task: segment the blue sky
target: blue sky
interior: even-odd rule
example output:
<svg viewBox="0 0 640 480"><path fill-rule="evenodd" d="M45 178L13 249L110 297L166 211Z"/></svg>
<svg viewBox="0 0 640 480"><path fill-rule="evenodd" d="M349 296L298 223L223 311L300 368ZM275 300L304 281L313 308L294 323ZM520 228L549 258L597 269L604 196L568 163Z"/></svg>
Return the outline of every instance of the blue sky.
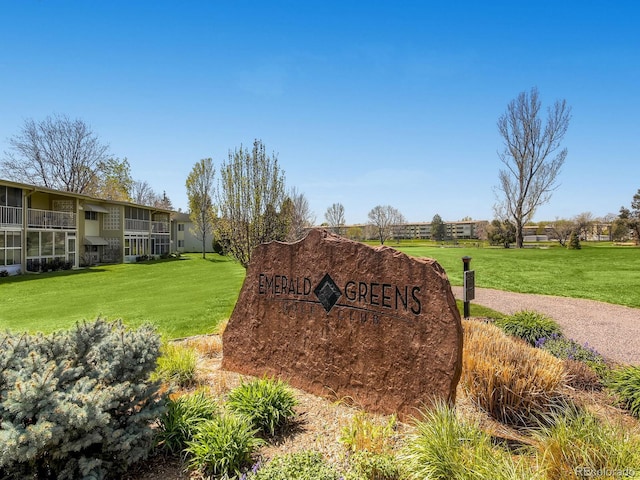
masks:
<svg viewBox="0 0 640 480"><path fill-rule="evenodd" d="M26 118L39 120L56 113L87 121L115 156L129 160L134 178L147 180L157 192L166 191L176 208L186 209L185 179L195 162L211 156L217 166L228 157L228 151L261 138L268 150L276 152L288 184L306 195L319 224L331 203L343 203L348 223L366 222L367 212L377 205L393 205L410 221L430 221L437 212L444 220L492 219L502 144L495 123L517 93L538 87L544 108L557 99L566 99L574 114L564 143L569 153L551 202L538 210L534 220L568 218L588 210L597 216L619 212L640 187L640 4L633 1L347 1L108 1L0 0L0 155L8 149L7 139L18 133Z"/></svg>

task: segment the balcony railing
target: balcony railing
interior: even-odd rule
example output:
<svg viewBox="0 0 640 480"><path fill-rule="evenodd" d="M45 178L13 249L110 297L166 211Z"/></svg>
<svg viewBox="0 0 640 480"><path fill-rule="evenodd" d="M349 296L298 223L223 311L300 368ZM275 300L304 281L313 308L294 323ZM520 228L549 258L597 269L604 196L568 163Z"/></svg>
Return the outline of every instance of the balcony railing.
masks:
<svg viewBox="0 0 640 480"><path fill-rule="evenodd" d="M150 222L146 220L125 219L125 230L130 231L136 231L149 232L150 228Z"/></svg>
<svg viewBox="0 0 640 480"><path fill-rule="evenodd" d="M63 212L44 210L32 209L28 209L28 227L33 228L58 229L68 229L72 230L76 229L76 214L71 212Z"/></svg>
<svg viewBox="0 0 640 480"><path fill-rule="evenodd" d="M23 211L21 207L0 206L0 225L5 226L22 226L22 219Z"/></svg>
<svg viewBox="0 0 640 480"><path fill-rule="evenodd" d="M153 223L152 221L152 233L170 233L170 227L169 222L154 221Z"/></svg>

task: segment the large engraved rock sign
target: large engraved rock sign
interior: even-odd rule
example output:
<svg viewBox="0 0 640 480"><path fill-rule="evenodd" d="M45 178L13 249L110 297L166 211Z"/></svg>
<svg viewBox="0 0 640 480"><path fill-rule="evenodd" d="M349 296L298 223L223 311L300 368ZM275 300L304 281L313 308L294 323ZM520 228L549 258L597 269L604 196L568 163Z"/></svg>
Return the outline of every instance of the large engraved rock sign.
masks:
<svg viewBox="0 0 640 480"><path fill-rule="evenodd" d="M311 231L305 239L293 244L274 242L258 246L255 250L237 303L223 336L223 368L245 374L277 376L308 392L334 398L347 398L367 410L382 413L398 413L401 418L418 414L416 409L427 407L436 399L453 402L461 370L462 332L460 317L446 274L435 260L413 258L387 247L374 248L317 229Z"/></svg>

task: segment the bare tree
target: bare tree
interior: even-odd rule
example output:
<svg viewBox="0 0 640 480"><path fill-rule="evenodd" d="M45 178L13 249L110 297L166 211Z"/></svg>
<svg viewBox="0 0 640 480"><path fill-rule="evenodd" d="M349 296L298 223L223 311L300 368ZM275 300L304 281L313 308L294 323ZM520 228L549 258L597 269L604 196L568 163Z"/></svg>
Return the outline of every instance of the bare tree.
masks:
<svg viewBox="0 0 640 480"><path fill-rule="evenodd" d="M340 234L345 224L345 217L344 206L340 203L335 203L328 207L324 215L326 221L329 226L336 234Z"/></svg>
<svg viewBox="0 0 640 480"><path fill-rule="evenodd" d="M400 225L406 223L403 215L395 208L389 205L383 206L378 205L371 210L368 214L369 222L374 228L376 235L382 246L386 240L394 237L395 229Z"/></svg>
<svg viewBox="0 0 640 480"><path fill-rule="evenodd" d="M221 177L217 195L217 201L220 212L220 221L215 224L216 236L225 240L229 253L234 257L246 268L250 262L253 249L260 243L278 239L284 228L278 223L286 220L287 215L282 215L282 207L286 198L284 174L279 166L276 154L267 155L262 140L255 140L251 152L242 146L229 154L228 163L222 165L220 172Z"/></svg>
<svg viewBox="0 0 640 480"><path fill-rule="evenodd" d="M136 180L131 183L131 188L130 197L132 202L141 205L152 206L158 200L158 196L151 186L147 181L143 180Z"/></svg>
<svg viewBox="0 0 640 480"><path fill-rule="evenodd" d="M516 227L516 244L518 248L523 248L523 227L532 217L537 207L549 201L552 193L556 188L556 180L567 155L567 148L560 149L561 143L567 130L571 116L571 109L564 100L557 100L552 108L548 108L546 121L544 128L539 116L541 107L537 88L532 88L530 93L521 92L515 100L510 102L505 113L498 120L498 130L504 141L504 151L498 155L506 168L499 171L499 184L495 189L498 202L495 207L498 216L513 221Z"/></svg>
<svg viewBox="0 0 640 480"><path fill-rule="evenodd" d="M576 226L576 232L581 240L588 240L589 236L592 232L594 224L596 221L592 213L590 212L584 212L574 217L574 222Z"/></svg>
<svg viewBox="0 0 640 480"><path fill-rule="evenodd" d="M9 139L10 152L5 152L5 158L0 165L0 170L5 177L19 182L33 184L59 190L78 193L87 193L88 189L95 183L101 164L109 161L108 146L102 144L86 123L79 119L72 120L65 116L53 116L37 122L31 119L26 121L19 134Z"/></svg>
<svg viewBox="0 0 640 480"><path fill-rule="evenodd" d="M311 210L308 201L303 193L298 191L297 188L293 187L290 193L289 197L291 201L291 213L289 232L287 236L287 241L296 241L304 237L306 230L314 224L315 220L315 216Z"/></svg>
<svg viewBox="0 0 640 480"><path fill-rule="evenodd" d="M572 234L577 232L578 227L575 221L571 220L562 219L556 218L553 222L549 223L550 233L550 238L558 240L561 246L566 246Z"/></svg>
<svg viewBox="0 0 640 480"><path fill-rule="evenodd" d="M186 186L190 212L190 219L193 224L192 233L200 238L202 242L202 257L206 259L206 241L207 235L212 233L214 224L215 214L213 203L215 169L211 158L206 158L201 160L195 164L187 178L186 182Z"/></svg>

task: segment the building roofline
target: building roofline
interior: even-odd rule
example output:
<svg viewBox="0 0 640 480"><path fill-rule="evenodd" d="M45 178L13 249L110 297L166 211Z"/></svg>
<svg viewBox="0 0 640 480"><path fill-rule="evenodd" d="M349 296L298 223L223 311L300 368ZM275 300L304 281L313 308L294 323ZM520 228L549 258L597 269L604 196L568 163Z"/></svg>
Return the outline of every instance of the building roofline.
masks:
<svg viewBox="0 0 640 480"><path fill-rule="evenodd" d="M104 199L80 193L52 189L47 187L22 183L0 178L0 184L4 184L11 187L24 189L38 192L63 195L94 202L103 202L120 205L149 209L164 213L172 213L175 211L168 209L160 208L153 206L139 204L125 201Z"/></svg>

